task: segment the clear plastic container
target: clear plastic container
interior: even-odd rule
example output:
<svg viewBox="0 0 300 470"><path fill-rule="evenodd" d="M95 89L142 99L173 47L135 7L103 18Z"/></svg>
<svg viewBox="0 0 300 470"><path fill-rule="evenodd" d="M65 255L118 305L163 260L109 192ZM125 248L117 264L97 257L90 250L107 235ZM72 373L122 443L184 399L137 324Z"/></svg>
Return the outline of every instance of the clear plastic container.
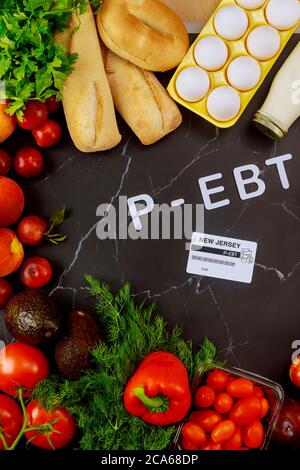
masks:
<svg viewBox="0 0 300 470"><path fill-rule="evenodd" d="M232 367L224 367L220 368L216 368L223 370L236 378L246 378L252 381L256 385L262 388L263 391L270 404L270 409L267 415L262 422L265 429L265 438L260 450L266 450L270 442L284 399L284 392L282 387L275 382L253 373ZM192 397L196 393L197 389L206 382L207 375L212 371L202 374L199 373L195 378L192 388ZM173 446L179 450L182 450L180 445L181 431L191 412L196 410L192 407L186 421L181 424L178 429L173 442Z"/></svg>

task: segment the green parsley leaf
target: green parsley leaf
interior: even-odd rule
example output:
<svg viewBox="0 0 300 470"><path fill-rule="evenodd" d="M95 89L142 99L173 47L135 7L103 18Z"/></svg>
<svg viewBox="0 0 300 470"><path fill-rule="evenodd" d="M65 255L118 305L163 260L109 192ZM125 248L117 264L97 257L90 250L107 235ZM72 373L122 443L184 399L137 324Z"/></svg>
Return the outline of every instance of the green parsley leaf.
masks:
<svg viewBox="0 0 300 470"><path fill-rule="evenodd" d="M69 27L73 13L79 14L84 12L88 4L88 0L0 0L0 65L1 95L11 102L7 111L10 116L16 113L20 119L26 106L26 100L39 100L43 102L49 97L54 96L58 99L62 99L62 91L68 75L72 73L74 64L77 59L77 54L69 54L65 48L54 43L53 32L63 30ZM100 6L101 0L93 0L92 5Z"/></svg>

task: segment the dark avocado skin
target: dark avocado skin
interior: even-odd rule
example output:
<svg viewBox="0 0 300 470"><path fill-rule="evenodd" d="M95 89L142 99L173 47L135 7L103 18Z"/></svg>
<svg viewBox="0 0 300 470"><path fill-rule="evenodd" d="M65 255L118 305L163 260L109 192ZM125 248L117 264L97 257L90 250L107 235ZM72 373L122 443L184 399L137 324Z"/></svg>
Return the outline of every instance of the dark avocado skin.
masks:
<svg viewBox="0 0 300 470"><path fill-rule="evenodd" d="M61 316L58 308L53 300L43 294L37 292L25 291L13 297L6 306L4 318L5 318L6 326L12 336L19 341L32 345L37 345L50 340L57 336L61 330Z"/></svg>
<svg viewBox="0 0 300 470"><path fill-rule="evenodd" d="M55 346L55 358L58 368L62 375L71 380L75 380L79 378L85 370L89 368L91 360L90 354L92 349L101 341L103 340L103 335L102 331L93 315L83 311L73 311L68 314L68 334Z"/></svg>

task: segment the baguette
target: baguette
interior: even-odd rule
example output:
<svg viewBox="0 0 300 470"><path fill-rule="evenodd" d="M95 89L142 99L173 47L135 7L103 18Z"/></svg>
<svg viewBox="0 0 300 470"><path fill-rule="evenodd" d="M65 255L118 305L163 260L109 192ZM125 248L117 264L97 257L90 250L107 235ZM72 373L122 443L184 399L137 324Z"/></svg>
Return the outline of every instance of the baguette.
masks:
<svg viewBox="0 0 300 470"><path fill-rule="evenodd" d="M68 49L70 53L78 53L78 59L75 64L73 73L68 77L63 92L63 105L67 123L74 144L80 151L88 153L106 150L115 147L121 141L121 136L118 130L113 102L109 86L105 72L99 40L95 23L90 6L87 11L79 17L79 28L69 39ZM66 33L56 37L56 41L66 45Z"/></svg>
<svg viewBox="0 0 300 470"><path fill-rule="evenodd" d="M187 31L181 19L167 6L158 0L105 0L97 17L97 25L102 40L108 48L121 57L144 69L152 71L165 71L176 67L183 59L189 47L189 40Z"/></svg>
<svg viewBox="0 0 300 470"><path fill-rule="evenodd" d="M177 106L158 80L153 73L142 69L123 59L109 50L105 50L105 68L116 108L122 117L144 145L149 145L154 143L176 129L182 123L182 116Z"/></svg>

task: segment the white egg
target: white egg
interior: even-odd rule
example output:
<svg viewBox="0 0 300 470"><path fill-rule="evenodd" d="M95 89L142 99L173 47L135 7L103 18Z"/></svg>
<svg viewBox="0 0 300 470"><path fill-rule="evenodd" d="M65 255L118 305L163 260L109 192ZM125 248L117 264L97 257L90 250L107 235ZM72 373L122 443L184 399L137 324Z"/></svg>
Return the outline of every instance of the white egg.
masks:
<svg viewBox="0 0 300 470"><path fill-rule="evenodd" d="M257 9L261 7L265 4L266 0L236 0L236 3L242 7L248 10L253 10Z"/></svg>
<svg viewBox="0 0 300 470"><path fill-rule="evenodd" d="M179 73L176 80L176 89L179 96L186 101L191 102L196 102L201 100L208 93L210 85L210 80L208 74L203 70L196 66L192 66L186 68Z"/></svg>
<svg viewBox="0 0 300 470"><path fill-rule="evenodd" d="M209 71L213 71L218 70L224 66L228 58L228 49L224 41L218 37L214 36L208 36L202 38L196 45L194 49L194 54L195 60L199 66Z"/></svg>
<svg viewBox="0 0 300 470"><path fill-rule="evenodd" d="M248 56L240 56L233 60L229 65L227 71L227 77L230 84L234 87L241 91L247 91L253 89L258 83L261 77L261 70L260 66L257 61L253 58Z"/></svg>
<svg viewBox="0 0 300 470"><path fill-rule="evenodd" d="M267 6L266 11L266 16L269 23L276 28L280 30L287 30L293 28L299 22L300 18L300 4L298 0L271 0Z"/></svg>
<svg viewBox="0 0 300 470"><path fill-rule="evenodd" d="M212 117L218 121L228 121L234 118L239 113L241 106L241 100L238 92L231 87L227 86L221 86L214 89L209 95L207 101L207 108L208 112Z"/></svg>
<svg viewBox="0 0 300 470"><path fill-rule="evenodd" d="M248 22L248 17L244 10L238 6L234 5L228 5L219 9L215 16L214 21L214 26L217 33L223 38L229 40L235 40L240 39L244 35L247 30L249 21Z"/></svg>
<svg viewBox="0 0 300 470"><path fill-rule="evenodd" d="M256 58L260 60L266 60L270 59L276 55L280 49L281 41L280 35L278 31L272 27L267 25L257 27L251 31L247 39L247 48L250 54Z"/></svg>

